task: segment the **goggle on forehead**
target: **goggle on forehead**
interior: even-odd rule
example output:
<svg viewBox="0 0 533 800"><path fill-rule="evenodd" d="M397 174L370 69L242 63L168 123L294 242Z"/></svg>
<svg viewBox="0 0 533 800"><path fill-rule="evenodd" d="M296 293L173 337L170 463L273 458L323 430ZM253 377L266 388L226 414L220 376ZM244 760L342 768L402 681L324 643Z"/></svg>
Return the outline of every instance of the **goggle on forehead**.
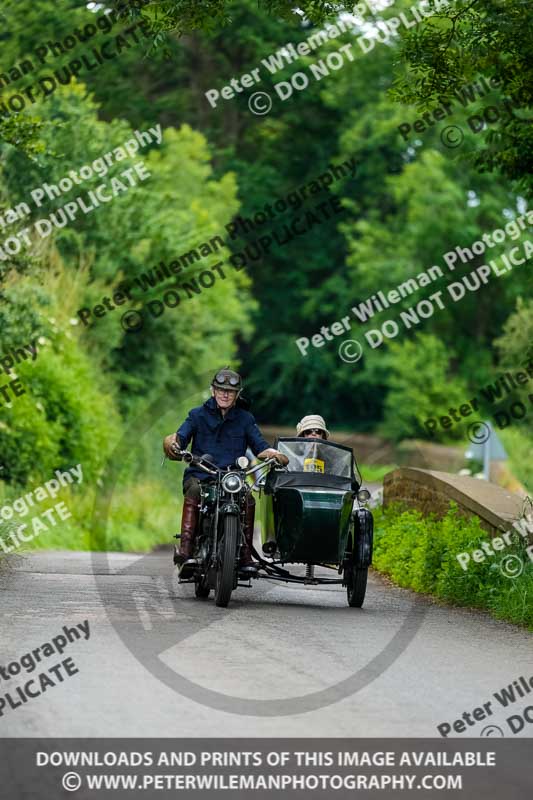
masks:
<svg viewBox="0 0 533 800"><path fill-rule="evenodd" d="M239 378L236 376L230 375L223 373L218 373L215 378L217 383L224 384L228 384L234 387L239 385Z"/></svg>

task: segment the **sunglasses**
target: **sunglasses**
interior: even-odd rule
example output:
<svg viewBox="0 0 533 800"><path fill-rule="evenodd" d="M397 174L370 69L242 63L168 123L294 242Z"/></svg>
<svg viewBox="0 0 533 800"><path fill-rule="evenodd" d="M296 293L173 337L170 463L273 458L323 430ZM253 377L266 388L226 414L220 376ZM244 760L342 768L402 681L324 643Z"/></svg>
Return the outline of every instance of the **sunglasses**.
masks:
<svg viewBox="0 0 533 800"><path fill-rule="evenodd" d="M237 386L239 383L239 378L235 376L229 376L223 373L216 374L216 379L217 383L221 383L223 384L228 383L232 386Z"/></svg>
<svg viewBox="0 0 533 800"><path fill-rule="evenodd" d="M304 432L304 436L308 436L312 434L315 434L323 436L325 432L321 429L309 429Z"/></svg>

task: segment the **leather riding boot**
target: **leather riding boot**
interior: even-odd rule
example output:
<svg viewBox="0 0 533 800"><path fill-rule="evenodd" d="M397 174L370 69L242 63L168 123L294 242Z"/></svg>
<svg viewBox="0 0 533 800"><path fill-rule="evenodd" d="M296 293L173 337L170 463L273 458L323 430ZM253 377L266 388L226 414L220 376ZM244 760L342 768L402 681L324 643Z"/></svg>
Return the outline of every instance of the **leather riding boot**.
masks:
<svg viewBox="0 0 533 800"><path fill-rule="evenodd" d="M245 543L241 549L241 555L239 567L240 571L250 574L255 574L257 571L257 566L252 558L253 536L254 531L255 509L255 503L253 504L248 504L246 510L244 528L244 532Z"/></svg>
<svg viewBox="0 0 533 800"><path fill-rule="evenodd" d="M181 537L179 551L175 547L174 563L180 565L192 559L194 541L199 512L199 502L194 498L185 496L183 505L181 525Z"/></svg>

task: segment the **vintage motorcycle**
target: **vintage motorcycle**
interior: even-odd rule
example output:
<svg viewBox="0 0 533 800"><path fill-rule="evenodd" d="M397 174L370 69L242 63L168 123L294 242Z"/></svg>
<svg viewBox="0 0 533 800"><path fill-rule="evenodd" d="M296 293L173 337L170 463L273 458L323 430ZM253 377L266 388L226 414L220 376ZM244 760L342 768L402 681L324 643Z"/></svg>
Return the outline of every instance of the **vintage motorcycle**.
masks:
<svg viewBox="0 0 533 800"><path fill-rule="evenodd" d="M216 606L227 607L233 591L239 584L239 577L249 582L248 576L239 576L239 565L241 549L245 542L243 532L247 498L253 488L245 479L260 469L269 467L277 461L271 457L252 467L248 458L244 455L237 459L236 468L229 467L222 469L213 464L208 453L198 457L187 451L178 451L184 462L194 465L206 472L213 480L201 480L199 517L194 556L197 565L180 572L180 583L194 583L196 597L207 598L213 588Z"/></svg>
<svg viewBox="0 0 533 800"><path fill-rule="evenodd" d="M239 585L239 560L241 547L244 543L243 528L247 494L253 490L258 491L263 556L253 550L259 569L256 577L303 585L340 584L346 588L348 606L361 607L365 599L368 569L372 562L373 538L373 516L365 506L371 494L361 487L362 480L351 448L325 440L307 440L296 436L278 439L274 447L288 457L288 467L280 467L276 459L268 459L252 467L245 455L237 460L237 468L220 469L210 462L209 456L196 457L187 451L181 451L183 460L197 465L212 477L213 481L202 481L200 510L195 553L197 565L186 581L184 575L180 582L194 582L196 596L206 598L213 588L217 606L227 606L233 590ZM291 573L285 568L287 564L304 565L305 574ZM315 574L317 569L335 571L341 577L335 578ZM253 486L246 483L254 477Z"/></svg>

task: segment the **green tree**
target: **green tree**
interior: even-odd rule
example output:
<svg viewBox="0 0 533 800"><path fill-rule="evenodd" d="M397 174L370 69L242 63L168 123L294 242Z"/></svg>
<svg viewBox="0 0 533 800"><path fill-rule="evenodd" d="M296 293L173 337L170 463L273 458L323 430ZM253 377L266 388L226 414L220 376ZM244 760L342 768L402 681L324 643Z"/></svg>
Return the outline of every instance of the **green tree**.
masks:
<svg viewBox="0 0 533 800"><path fill-rule="evenodd" d="M474 163L481 170L499 170L505 175L521 184L522 190L530 192L532 167L533 135L530 116L533 94L533 64L530 53L533 24L533 10L529 0L472 0L465 2L455 0L446 9L440 6L438 14L425 20L415 30L403 35L402 61L404 66L398 79L395 96L405 102L416 103L420 108L427 109L444 100L453 100L463 85L478 80L482 75L501 88L500 104L505 98L510 102L495 123L486 126L483 145L473 156ZM430 6L435 7L435 0L430 0Z"/></svg>
<svg viewBox="0 0 533 800"><path fill-rule="evenodd" d="M503 334L495 342L500 352L503 361L506 366L513 366L533 358L533 299L524 300L521 296L517 302L516 308L506 321L503 327Z"/></svg>
<svg viewBox="0 0 533 800"><path fill-rule="evenodd" d="M121 422L117 409L115 389L86 351L70 322L70 317L80 296L80 285L75 275L52 248L48 253L42 283L33 275L13 273L6 279L0 305L0 352L6 355L31 343L37 351L35 358L15 362L11 374L2 376L2 380L18 378L25 393L7 403L3 402L0 411L0 448L3 466L2 480L17 484L38 483L40 478L50 475L55 468L66 468L81 461L88 481L99 477L106 455L121 431Z"/></svg>
<svg viewBox="0 0 533 800"><path fill-rule="evenodd" d="M213 176L208 145L204 137L186 126L179 131L166 129L161 146L140 153L131 160L116 162L105 177L97 177L38 208L34 215L43 218L80 192L87 199L87 191L142 159L151 177L87 215L79 213L72 224L55 232L54 242L69 265L87 262L89 284L79 306L92 307L124 280L134 285L135 278L152 270L162 261L169 263L214 237L224 238L226 225L238 208L234 175L227 173L218 180ZM120 402L129 406L139 397L144 403L151 393L160 393L164 386L170 392L181 384L184 373L200 371L233 355L235 336L247 337L250 332L248 317L251 307L247 276L225 263L230 252L219 244L213 254L184 266L176 280L168 280L147 292L133 291L145 308L148 301L160 299L165 290L192 283L199 273L223 262L223 277L198 297L182 288L180 306L157 319L146 313L145 329L137 334L126 333L120 325L120 309L97 320L83 332L89 348L97 351L105 370L116 371L123 390ZM14 202L27 197L28 189L45 182L56 184L71 168L89 164L133 137L131 128L123 119L106 122L98 118L98 106L88 97L82 83L60 89L44 108L49 116L64 121L43 133L48 152L37 165L13 149L5 156L4 178ZM71 136L74 124L79 135Z"/></svg>
<svg viewBox="0 0 533 800"><path fill-rule="evenodd" d="M199 3L194 0L151 0L148 7L142 8L142 14L152 21L154 32L176 31L180 34L194 30L201 30L208 33L230 24L234 21L235 3L230 0L211 0L207 2ZM254 7L288 22L301 19L302 13L313 23L317 24L334 15L339 8L348 8L346 3L332 3L327 0L302 0L296 9L291 0L257 0ZM116 4L119 8L123 4L123 0L117 0ZM142 0L139 5L143 5Z"/></svg>
<svg viewBox="0 0 533 800"><path fill-rule="evenodd" d="M447 415L449 407L457 407L464 402L468 391L465 381L450 374L450 364L455 356L440 339L430 334L416 334L412 340L402 343L391 342L388 349L387 359L389 370L388 392L385 403L385 416L382 428L384 434L395 440L416 436L426 436L429 434L422 423L429 418ZM460 426L455 426L447 432L440 429L436 434L439 439L454 438L464 438L464 429Z"/></svg>
<svg viewBox="0 0 533 800"><path fill-rule="evenodd" d="M533 465L531 457L533 450L533 410L531 404L532 393L530 372L533 361L533 300L529 299L519 298L515 309L504 324L502 334L495 343L500 355L501 368L508 370L513 374L526 371L530 380L498 409L508 411L512 401L523 402L526 413L522 420L513 419L509 416L510 424L499 432L508 451L513 472L533 495Z"/></svg>

